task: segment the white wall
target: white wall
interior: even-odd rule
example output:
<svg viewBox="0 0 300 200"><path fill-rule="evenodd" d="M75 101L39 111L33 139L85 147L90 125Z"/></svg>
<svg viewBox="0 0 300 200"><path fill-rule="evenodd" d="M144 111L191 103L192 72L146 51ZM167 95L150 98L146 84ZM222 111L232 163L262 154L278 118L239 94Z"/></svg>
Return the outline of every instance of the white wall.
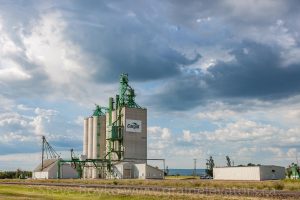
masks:
<svg viewBox="0 0 300 200"><path fill-rule="evenodd" d="M43 171L41 172L33 172L33 178L36 179L57 179L57 176L58 166L57 162L55 162ZM63 163L61 165L61 172L60 174L61 178L67 179L72 178L78 178L78 174L76 170L72 168L69 164Z"/></svg>
<svg viewBox="0 0 300 200"><path fill-rule="evenodd" d="M147 163L139 164L130 163L124 162L126 163L121 163L114 165L113 172L115 177L113 178L119 178L126 179L130 178L147 179L163 179L164 175L162 170L156 168L146 164Z"/></svg>
<svg viewBox="0 0 300 200"><path fill-rule="evenodd" d="M123 164L116 164L118 165L114 165L113 168L113 177L118 179L122 179L123 177Z"/></svg>
<svg viewBox="0 0 300 200"><path fill-rule="evenodd" d="M126 179L133 178L133 168L132 170L133 166L132 163L123 162L118 164L117 164L113 166L113 178L122 179ZM129 172L128 174L125 172Z"/></svg>
<svg viewBox="0 0 300 200"><path fill-rule="evenodd" d="M156 168L149 165L146 165L146 178L149 179L163 179L164 175L162 170Z"/></svg>
<svg viewBox="0 0 300 200"><path fill-rule="evenodd" d="M66 179L75 178L79 178L78 175L77 171L68 164L62 164L61 167L61 178Z"/></svg>
<svg viewBox="0 0 300 200"><path fill-rule="evenodd" d="M146 164L135 164L133 168L134 170L134 178L142 179L146 179Z"/></svg>
<svg viewBox="0 0 300 200"><path fill-rule="evenodd" d="M213 178L216 180L260 180L260 172L259 167L255 167L231 167L217 168L213 168Z"/></svg>
<svg viewBox="0 0 300 200"><path fill-rule="evenodd" d="M48 179L48 172L33 172L32 177L34 179Z"/></svg>
<svg viewBox="0 0 300 200"><path fill-rule="evenodd" d="M214 168L213 171L213 178L216 180L258 180L256 181L263 180L271 180L284 179L285 177L285 169L284 167L276 166L250 166L248 167L230 167Z"/></svg>

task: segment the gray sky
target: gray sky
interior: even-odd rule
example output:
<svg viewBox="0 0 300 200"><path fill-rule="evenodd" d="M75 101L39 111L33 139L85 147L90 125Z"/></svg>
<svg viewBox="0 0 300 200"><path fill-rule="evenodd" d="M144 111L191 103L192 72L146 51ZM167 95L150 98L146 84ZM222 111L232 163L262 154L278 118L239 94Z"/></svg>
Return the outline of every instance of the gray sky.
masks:
<svg viewBox="0 0 300 200"><path fill-rule="evenodd" d="M65 156L71 147L80 153L82 146L82 118L91 114L95 103L106 106L108 97L114 96L118 89L118 78L121 73L128 73L131 85L137 90L137 103L148 108L148 144L149 158L167 158L168 168L193 168L193 158L197 158L199 167L205 167L205 159L212 154L218 166L226 165L225 155L229 155L237 164L257 163L286 166L295 160L300 147L300 49L299 42L300 26L299 15L300 3L296 0L254 0L192 1L57 1L8 1L0 0L0 169L14 169L18 167L31 170L39 161L40 143L40 135L45 135L53 146Z"/></svg>

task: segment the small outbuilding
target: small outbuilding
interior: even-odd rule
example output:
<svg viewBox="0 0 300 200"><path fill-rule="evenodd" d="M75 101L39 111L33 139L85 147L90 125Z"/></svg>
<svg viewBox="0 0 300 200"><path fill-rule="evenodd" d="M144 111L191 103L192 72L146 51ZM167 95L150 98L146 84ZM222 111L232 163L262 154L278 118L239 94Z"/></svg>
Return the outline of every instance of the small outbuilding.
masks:
<svg viewBox="0 0 300 200"><path fill-rule="evenodd" d="M32 178L35 179L57 179L58 177L58 159L48 159L43 161L43 166L42 168L42 163L37 166L34 170L32 174ZM60 170L60 177L64 179L77 178L78 178L78 174L76 170L73 168L72 168L70 164L65 163L61 163Z"/></svg>
<svg viewBox="0 0 300 200"><path fill-rule="evenodd" d="M284 179L285 177L285 168L280 166L268 165L263 165L259 166L248 166L226 167L219 167L213 168L213 178L216 180L253 180L257 181L268 180L275 180Z"/></svg>
<svg viewBox="0 0 300 200"><path fill-rule="evenodd" d="M125 179L162 179L164 178L164 174L163 170L157 168L152 166L145 163L137 163L125 162L121 162L114 165L113 170L114 178Z"/></svg>

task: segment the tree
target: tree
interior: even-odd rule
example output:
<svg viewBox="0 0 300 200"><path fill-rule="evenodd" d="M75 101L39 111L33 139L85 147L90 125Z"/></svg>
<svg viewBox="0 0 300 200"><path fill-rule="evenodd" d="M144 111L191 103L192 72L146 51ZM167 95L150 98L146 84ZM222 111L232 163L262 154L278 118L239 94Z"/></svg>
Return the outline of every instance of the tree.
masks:
<svg viewBox="0 0 300 200"><path fill-rule="evenodd" d="M226 156L227 166L227 167L231 167L232 165L231 159L230 159L228 155Z"/></svg>
<svg viewBox="0 0 300 200"><path fill-rule="evenodd" d="M286 175L289 179L290 177L291 179L292 173L291 165L289 165L286 169Z"/></svg>
<svg viewBox="0 0 300 200"><path fill-rule="evenodd" d="M256 165L252 163L248 163L247 166L256 166Z"/></svg>
<svg viewBox="0 0 300 200"><path fill-rule="evenodd" d="M20 177L22 173L22 171L19 167L16 171L15 176L15 178L18 178L16 179L20 178Z"/></svg>
<svg viewBox="0 0 300 200"><path fill-rule="evenodd" d="M165 177L166 176L169 174L169 170L167 165L165 172L164 173Z"/></svg>
<svg viewBox="0 0 300 200"><path fill-rule="evenodd" d="M212 177L213 175L213 171L214 165L215 167L214 161L211 155L208 160L207 158L206 167L207 167L206 172L208 175Z"/></svg>

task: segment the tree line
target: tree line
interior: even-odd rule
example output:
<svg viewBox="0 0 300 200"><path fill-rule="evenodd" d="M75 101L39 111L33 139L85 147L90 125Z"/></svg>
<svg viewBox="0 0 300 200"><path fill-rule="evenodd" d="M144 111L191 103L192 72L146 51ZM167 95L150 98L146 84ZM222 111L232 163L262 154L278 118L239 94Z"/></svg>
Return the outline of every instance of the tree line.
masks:
<svg viewBox="0 0 300 200"><path fill-rule="evenodd" d="M19 169L15 170L17 171L0 171L0 179L20 179L31 178L32 176L32 172L30 171L26 171Z"/></svg>

